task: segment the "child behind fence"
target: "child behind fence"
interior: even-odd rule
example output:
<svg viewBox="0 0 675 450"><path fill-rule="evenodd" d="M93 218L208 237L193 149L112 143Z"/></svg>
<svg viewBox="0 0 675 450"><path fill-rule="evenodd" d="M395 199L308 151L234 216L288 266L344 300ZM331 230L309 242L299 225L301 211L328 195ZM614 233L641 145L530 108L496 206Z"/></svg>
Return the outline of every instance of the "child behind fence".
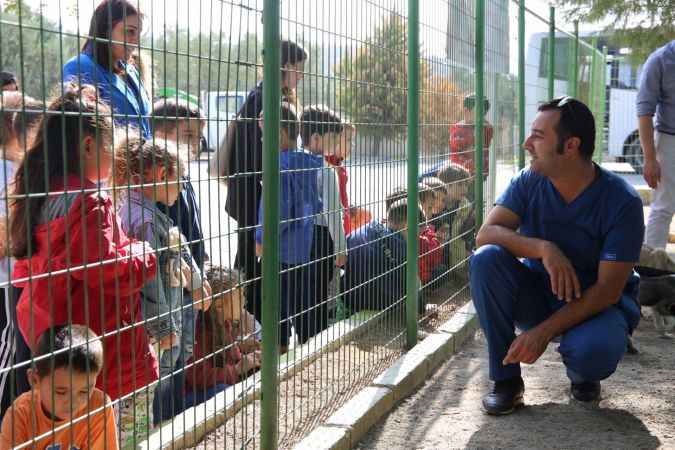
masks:
<svg viewBox="0 0 675 450"><path fill-rule="evenodd" d="M246 311L245 306L244 288L240 284L243 279L239 271L219 266L212 266L207 269L206 276L213 289L213 301L210 309L198 316L195 349L193 360L195 366L187 371L187 393L188 403L196 404L211 397L228 386L233 385L245 378L247 374L260 367L261 362L260 343L255 333L259 325L251 314Z"/></svg>
<svg viewBox="0 0 675 450"><path fill-rule="evenodd" d="M109 108L97 100L97 90L90 86L79 89L66 85L62 96L50 103L41 126L15 176L15 199L11 202L10 231L11 254L17 258L12 282L23 289L16 309L19 327L31 349L36 350L40 336L51 326L70 324L84 324L103 338L104 354L103 371L96 385L115 400L147 385L157 379L157 362L143 327L137 324L140 318L139 292L145 280L154 278L156 266L155 254L146 244L129 239L122 230L110 196L103 188L109 179L113 160L112 127ZM120 410L121 421L130 416L135 418L138 412L123 406Z"/></svg>
<svg viewBox="0 0 675 450"><path fill-rule="evenodd" d="M199 269L190 255L185 239L171 219L157 207L157 203L170 207L177 201L181 187L180 181L183 164L178 155L175 146L169 143L165 146L158 141L153 144L138 137L132 137L120 143L116 165L115 183L119 188L120 203L119 212L123 228L131 237L148 242L156 253L158 261L157 277L146 280L142 290L142 311L146 329L160 354L160 383L154 390L153 413L158 411L163 416L161 409L165 398L173 398L173 374L177 361L181 354L183 289L190 290L196 308L208 307L208 300L204 294Z"/></svg>
<svg viewBox="0 0 675 450"><path fill-rule="evenodd" d="M317 215L321 212L322 205L317 180L318 173L323 164L323 158L296 149L300 125L295 107L287 102L282 102L280 111L279 156L280 181L279 190L279 222L280 302L281 317L280 332L280 344L282 352L288 349L291 319L300 341L304 342L316 333L316 310L310 307L313 303L311 285L315 282L316 276L310 263ZM258 217L259 225L256 231L256 254L262 257L264 203L260 201Z"/></svg>
<svg viewBox="0 0 675 450"><path fill-rule="evenodd" d="M100 338L87 327L80 325L66 325L47 329L40 338L34 355L35 361L33 368L27 371L33 392L27 392L18 397L5 416L0 433L0 450L6 450L33 441L29 448L38 450L57 449L74 449L117 450L118 444L114 413L107 395L95 386L97 378L103 367L103 348Z"/></svg>
<svg viewBox="0 0 675 450"><path fill-rule="evenodd" d="M185 101L163 98L153 104L153 130L155 138L159 144L172 144L177 147L179 156L189 162L197 159L200 150L201 138L205 124L205 120L200 108ZM208 257L201 225L201 214L200 205L188 173L181 177L181 190L177 201L170 207L158 201L157 208L170 217L180 231L189 241L188 247L196 266L201 271L194 276L201 277L206 294L210 295L210 287L203 274L204 265ZM182 354L177 362L173 398L166 397L161 412L156 411L155 419L156 423L170 418L184 408L183 387L184 383L182 370L187 360L191 358L194 346L195 312L192 306L193 300L189 292L184 292L181 342ZM201 184L205 189L208 184Z"/></svg>

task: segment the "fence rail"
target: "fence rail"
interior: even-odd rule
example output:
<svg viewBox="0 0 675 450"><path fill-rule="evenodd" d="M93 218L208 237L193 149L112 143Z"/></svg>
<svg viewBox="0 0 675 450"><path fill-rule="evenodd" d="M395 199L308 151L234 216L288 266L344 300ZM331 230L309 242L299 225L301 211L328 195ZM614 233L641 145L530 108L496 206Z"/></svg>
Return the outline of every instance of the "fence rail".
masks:
<svg viewBox="0 0 675 450"><path fill-rule="evenodd" d="M553 7L547 20L520 0L433 1L403 0L292 1L156 0L5 0L0 6L0 70L14 73L18 93L4 91L0 99L0 289L5 310L0 333L0 379L3 419L0 448L53 444L107 448L213 447L214 448L289 448L469 299L468 262L476 231L511 177L527 163L522 144L540 101L567 94L588 103L598 122L598 161L607 145L607 49L580 37L576 21L573 30L561 30Z"/></svg>

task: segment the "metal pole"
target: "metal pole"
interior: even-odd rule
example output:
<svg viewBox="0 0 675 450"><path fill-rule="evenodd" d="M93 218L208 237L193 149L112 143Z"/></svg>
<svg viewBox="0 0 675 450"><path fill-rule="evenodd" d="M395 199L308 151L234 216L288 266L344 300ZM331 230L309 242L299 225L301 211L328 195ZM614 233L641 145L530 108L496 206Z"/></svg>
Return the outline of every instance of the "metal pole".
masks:
<svg viewBox="0 0 675 450"><path fill-rule="evenodd" d="M603 52L600 78L601 82L599 89L600 95L599 116L599 121L600 139L595 141L600 143L600 148L598 158L598 163L601 165L606 143L605 124L606 119L607 91L606 83L607 69L607 60L608 50L607 46L603 46Z"/></svg>
<svg viewBox="0 0 675 450"><path fill-rule="evenodd" d="M555 90L554 86L555 78L555 9L552 5L550 8L549 31L548 53L549 58L548 65L549 72L548 73L548 98L551 99L555 96Z"/></svg>
<svg viewBox="0 0 675 450"><path fill-rule="evenodd" d="M593 37L591 43L592 41L591 66L590 75L589 98L589 106L596 120L596 125L598 121L597 118L597 87L598 76L597 69L597 37ZM594 159L598 160L597 159L597 153L596 153ZM597 144L595 151L597 152Z"/></svg>
<svg viewBox="0 0 675 450"><path fill-rule="evenodd" d="M279 0L265 0L263 12L263 46L264 50L263 71L264 84L263 95L263 133L265 137L263 141L263 200L265 207L263 227L262 289L264 301L262 307L263 330L261 380L261 449L276 449L278 440L278 380L277 371L279 359L278 349L280 308L279 303L279 241L278 237L279 217L279 146L281 75L280 60Z"/></svg>
<svg viewBox="0 0 675 450"><path fill-rule="evenodd" d="M407 108L408 130L407 144L408 150L408 213L407 266L406 341L408 350L417 343L417 301L419 293L418 278L418 265L419 253L418 248L419 222L418 179L419 174L418 163L419 119L419 0L408 0L408 99Z"/></svg>
<svg viewBox="0 0 675 450"><path fill-rule="evenodd" d="M475 231L479 229L483 221L483 175L484 117L484 30L485 19L484 0L476 0L475 33L476 31L475 46L475 82L476 86L475 125L475 207L476 222Z"/></svg>
<svg viewBox="0 0 675 450"><path fill-rule="evenodd" d="M572 88L570 91L570 95L576 99L578 95L578 86L579 64L579 25L578 20L574 20L574 31L573 54L573 64L571 64L573 70L572 77L570 81L572 84Z"/></svg>
<svg viewBox="0 0 675 450"><path fill-rule="evenodd" d="M518 91L519 99L518 108L519 142L518 165L519 169L524 168L525 162L525 152L523 146L525 139L525 0L519 0L518 30L518 69L519 85Z"/></svg>

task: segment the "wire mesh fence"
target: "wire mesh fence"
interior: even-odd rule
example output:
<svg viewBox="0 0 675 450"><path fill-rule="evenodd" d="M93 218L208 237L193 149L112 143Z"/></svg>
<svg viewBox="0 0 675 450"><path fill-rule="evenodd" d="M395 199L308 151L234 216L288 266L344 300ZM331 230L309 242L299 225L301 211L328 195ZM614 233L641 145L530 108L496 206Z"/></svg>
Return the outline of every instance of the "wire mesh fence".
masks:
<svg viewBox="0 0 675 450"><path fill-rule="evenodd" d="M0 67L14 73L18 91L1 94L2 193L0 217L3 310L0 352L3 421L0 448L63 445L104 448L289 448L407 350L469 300L468 263L480 222L525 159L519 144L540 103L554 95L575 95L592 105L597 117L605 117L604 55L572 34L550 28L548 21L508 0L419 2L398 0L329 2L256 0L233 1L121 0L4 1L0 10Z"/></svg>

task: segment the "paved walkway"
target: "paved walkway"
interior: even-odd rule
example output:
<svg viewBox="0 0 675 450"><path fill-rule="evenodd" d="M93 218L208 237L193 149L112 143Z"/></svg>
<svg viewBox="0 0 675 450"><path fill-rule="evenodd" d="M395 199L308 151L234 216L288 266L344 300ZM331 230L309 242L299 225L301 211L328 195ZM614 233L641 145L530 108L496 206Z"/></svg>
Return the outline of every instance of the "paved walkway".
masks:
<svg viewBox="0 0 675 450"><path fill-rule="evenodd" d="M602 401L596 406L583 405L569 398L569 386L560 357L556 351L557 344L552 344L537 363L524 369L526 407L509 416L497 418L485 415L479 408L481 398L488 389L485 341L481 334L454 357L440 367L418 392L403 402L368 434L357 448L390 450L397 449L501 448L506 449L675 449L675 339L662 337L653 328L651 320L646 317L634 335L640 350L640 355L626 355L615 375L603 383Z"/></svg>

